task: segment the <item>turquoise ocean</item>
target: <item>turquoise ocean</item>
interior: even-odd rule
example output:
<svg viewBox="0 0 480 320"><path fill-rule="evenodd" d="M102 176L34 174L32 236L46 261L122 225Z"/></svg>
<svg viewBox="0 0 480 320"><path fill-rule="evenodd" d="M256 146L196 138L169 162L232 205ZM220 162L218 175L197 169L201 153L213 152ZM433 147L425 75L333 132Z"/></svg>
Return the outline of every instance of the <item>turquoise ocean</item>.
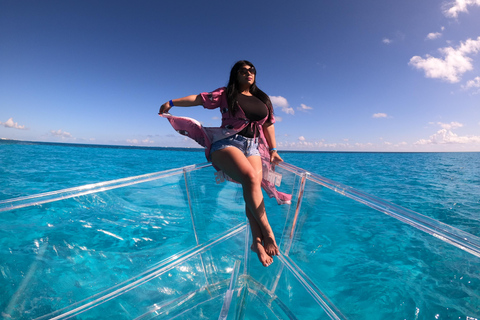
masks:
<svg viewBox="0 0 480 320"><path fill-rule="evenodd" d="M340 153L318 152L290 152L279 152L284 161L317 174L381 198L476 235L480 237L480 153ZM192 149L144 148L71 144L43 144L24 142L0 141L0 200L12 198L99 182L166 170L206 161L203 149Z"/></svg>
<svg viewBox="0 0 480 320"><path fill-rule="evenodd" d="M480 153L378 153L322 152L279 152L284 161L304 169L417 212L480 237ZM161 148L149 148L24 142L3 140L0 144L0 201L29 195L166 170L196 163L206 162L203 149ZM468 319L465 316L479 316L480 305L477 309L458 313L453 312L451 318L445 310L439 311L437 319ZM474 266L471 276L478 283L480 266ZM4 267L5 261L0 261L0 277L8 277ZM472 294L480 301L478 288L473 292L467 287L465 295ZM1 220L0 233L8 229L7 220ZM8 248L1 247L2 257L8 257ZM4 309L8 301L3 301L0 296L0 308ZM410 319L422 319L412 311ZM38 226L30 225L32 229L43 226L40 218Z"/></svg>

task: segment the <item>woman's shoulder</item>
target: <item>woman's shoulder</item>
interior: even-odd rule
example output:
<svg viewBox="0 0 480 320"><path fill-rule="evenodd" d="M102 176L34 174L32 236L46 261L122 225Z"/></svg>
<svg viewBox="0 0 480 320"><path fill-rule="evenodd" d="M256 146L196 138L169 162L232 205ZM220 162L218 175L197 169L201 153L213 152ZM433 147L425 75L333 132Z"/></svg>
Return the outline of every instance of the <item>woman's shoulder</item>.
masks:
<svg viewBox="0 0 480 320"><path fill-rule="evenodd" d="M209 92L205 92L201 94L204 96L206 96L211 98L214 97L218 97L226 95L226 87L221 87Z"/></svg>
<svg viewBox="0 0 480 320"><path fill-rule="evenodd" d="M200 93L204 97L208 97L211 99L214 97L218 97L222 96L226 94L226 87L221 87L212 91Z"/></svg>

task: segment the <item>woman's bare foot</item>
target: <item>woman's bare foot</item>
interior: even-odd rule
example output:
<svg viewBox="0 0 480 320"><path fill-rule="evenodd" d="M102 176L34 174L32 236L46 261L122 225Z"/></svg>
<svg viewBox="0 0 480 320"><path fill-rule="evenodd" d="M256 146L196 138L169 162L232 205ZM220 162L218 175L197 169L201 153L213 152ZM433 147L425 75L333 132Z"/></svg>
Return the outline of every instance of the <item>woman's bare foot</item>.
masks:
<svg viewBox="0 0 480 320"><path fill-rule="evenodd" d="M280 255L279 254L279 250L276 244L276 242L273 233L266 236L264 236L263 241L265 252L270 256Z"/></svg>
<svg viewBox="0 0 480 320"><path fill-rule="evenodd" d="M267 254L264 248L260 242L254 242L251 246L251 250L258 254L257 255L260 261L264 267L268 267L273 261L273 258Z"/></svg>

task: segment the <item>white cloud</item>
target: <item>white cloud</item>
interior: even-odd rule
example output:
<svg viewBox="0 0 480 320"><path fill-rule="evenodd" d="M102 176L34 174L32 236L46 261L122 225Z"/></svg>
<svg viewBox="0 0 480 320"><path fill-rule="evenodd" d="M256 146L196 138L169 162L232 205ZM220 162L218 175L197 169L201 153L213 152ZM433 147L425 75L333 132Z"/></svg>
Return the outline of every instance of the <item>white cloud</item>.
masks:
<svg viewBox="0 0 480 320"><path fill-rule="evenodd" d="M282 122L283 120L283 118L279 116L275 116L275 121L278 122Z"/></svg>
<svg viewBox="0 0 480 320"><path fill-rule="evenodd" d="M139 144L152 144L156 142L150 139L151 138L147 138L142 140L134 139L127 139L126 141L127 143L136 145Z"/></svg>
<svg viewBox="0 0 480 320"><path fill-rule="evenodd" d="M301 104L301 106L296 108L298 109L297 110L305 112L309 110L311 110L314 108L304 105L306 104Z"/></svg>
<svg viewBox="0 0 480 320"><path fill-rule="evenodd" d="M427 54L425 58L421 58L420 56L415 56L410 59L409 65L410 65L418 69L423 69L427 78L437 78L452 83L460 82L460 78L464 73L473 69L472 60L468 55L477 53L480 49L480 36L475 40L469 39L462 43L455 49L451 47L440 48L439 51L445 57L441 58L433 57Z"/></svg>
<svg viewBox="0 0 480 320"><path fill-rule="evenodd" d="M462 86L466 89L475 88L480 88L480 77L478 76L471 80L467 81L467 82L465 86Z"/></svg>
<svg viewBox="0 0 480 320"><path fill-rule="evenodd" d="M374 144L369 142L370 143L355 143L354 146L360 148L369 148L374 146Z"/></svg>
<svg viewBox="0 0 480 320"><path fill-rule="evenodd" d="M72 138L72 135L70 133L63 131L60 129L58 130L52 130L50 131L51 135L56 136L63 138Z"/></svg>
<svg viewBox="0 0 480 320"><path fill-rule="evenodd" d="M438 122L437 124L442 128L448 130L450 130L458 128L463 127L463 124L462 124L458 122L444 123Z"/></svg>
<svg viewBox="0 0 480 320"><path fill-rule="evenodd" d="M301 140L300 138L306 139L304 137L300 137L299 136L299 141L293 142L277 141L277 147L284 149L290 149L297 150L301 149L308 150L317 150L320 148L332 148L334 149L338 147L341 148L347 148L348 144L326 143L322 140L323 141L316 141L310 142L305 140Z"/></svg>
<svg viewBox="0 0 480 320"><path fill-rule="evenodd" d="M470 6L476 6L474 5L480 6L480 0L454 0L456 1L450 3L444 13L447 17L456 18L457 18L459 13L462 12L468 13L468 11L467 7Z"/></svg>
<svg viewBox="0 0 480 320"><path fill-rule="evenodd" d="M288 107L289 105L287 99L281 96L270 96L270 99L273 105L279 107Z"/></svg>
<svg viewBox="0 0 480 320"><path fill-rule="evenodd" d="M270 96L270 99L274 107L281 108L282 112L285 112L286 114L290 114L294 115L294 109L290 107L288 102L287 99L281 96Z"/></svg>
<svg viewBox="0 0 480 320"><path fill-rule="evenodd" d="M462 127L464 125L458 122L444 123L438 122L437 124L442 128L432 135L427 139L421 139L416 142L415 141L415 145L425 145L448 144L473 144L480 143L480 136L459 136L451 130Z"/></svg>
<svg viewBox="0 0 480 320"><path fill-rule="evenodd" d="M387 114L383 113L376 113L371 116L374 118L387 118L388 116Z"/></svg>
<svg viewBox="0 0 480 320"><path fill-rule="evenodd" d="M392 43L392 40L387 38L386 38L382 39L382 41L383 43L388 45L388 44Z"/></svg>
<svg viewBox="0 0 480 320"><path fill-rule="evenodd" d="M395 143L386 141L379 143L363 142L365 143L357 142L349 142L349 139L343 139L344 142L332 143L327 143L324 139L317 141L308 141L302 136L297 139L297 141L285 141L277 140L277 147L286 150L322 150L351 151L383 151L387 150L394 151L394 150L401 151L407 151L409 144L406 142Z"/></svg>
<svg viewBox="0 0 480 320"><path fill-rule="evenodd" d="M429 33L426 38L429 40L433 40L438 38L442 36L442 33L438 32L434 32L436 33Z"/></svg>
<svg viewBox="0 0 480 320"><path fill-rule="evenodd" d="M25 126L23 125L18 125L18 123L13 121L13 118L9 118L6 122L0 122L0 126L1 125L7 128L13 128L15 129L26 130Z"/></svg>

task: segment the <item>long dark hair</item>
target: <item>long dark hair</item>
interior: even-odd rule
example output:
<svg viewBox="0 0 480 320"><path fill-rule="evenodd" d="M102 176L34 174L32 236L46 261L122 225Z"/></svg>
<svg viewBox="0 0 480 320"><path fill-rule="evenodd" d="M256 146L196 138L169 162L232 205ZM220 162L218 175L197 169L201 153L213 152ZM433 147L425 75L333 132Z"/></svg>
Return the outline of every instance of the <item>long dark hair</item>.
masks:
<svg viewBox="0 0 480 320"><path fill-rule="evenodd" d="M241 68L246 66L250 66L251 68L255 68L253 64L246 60L240 60L235 63L231 70L229 80L226 91L229 112L232 116L238 111L237 97L239 90L238 73ZM256 71L255 73L255 80L249 90L251 94L259 99L266 104L270 115L273 115L273 108L272 104L268 95L261 90L256 86Z"/></svg>

